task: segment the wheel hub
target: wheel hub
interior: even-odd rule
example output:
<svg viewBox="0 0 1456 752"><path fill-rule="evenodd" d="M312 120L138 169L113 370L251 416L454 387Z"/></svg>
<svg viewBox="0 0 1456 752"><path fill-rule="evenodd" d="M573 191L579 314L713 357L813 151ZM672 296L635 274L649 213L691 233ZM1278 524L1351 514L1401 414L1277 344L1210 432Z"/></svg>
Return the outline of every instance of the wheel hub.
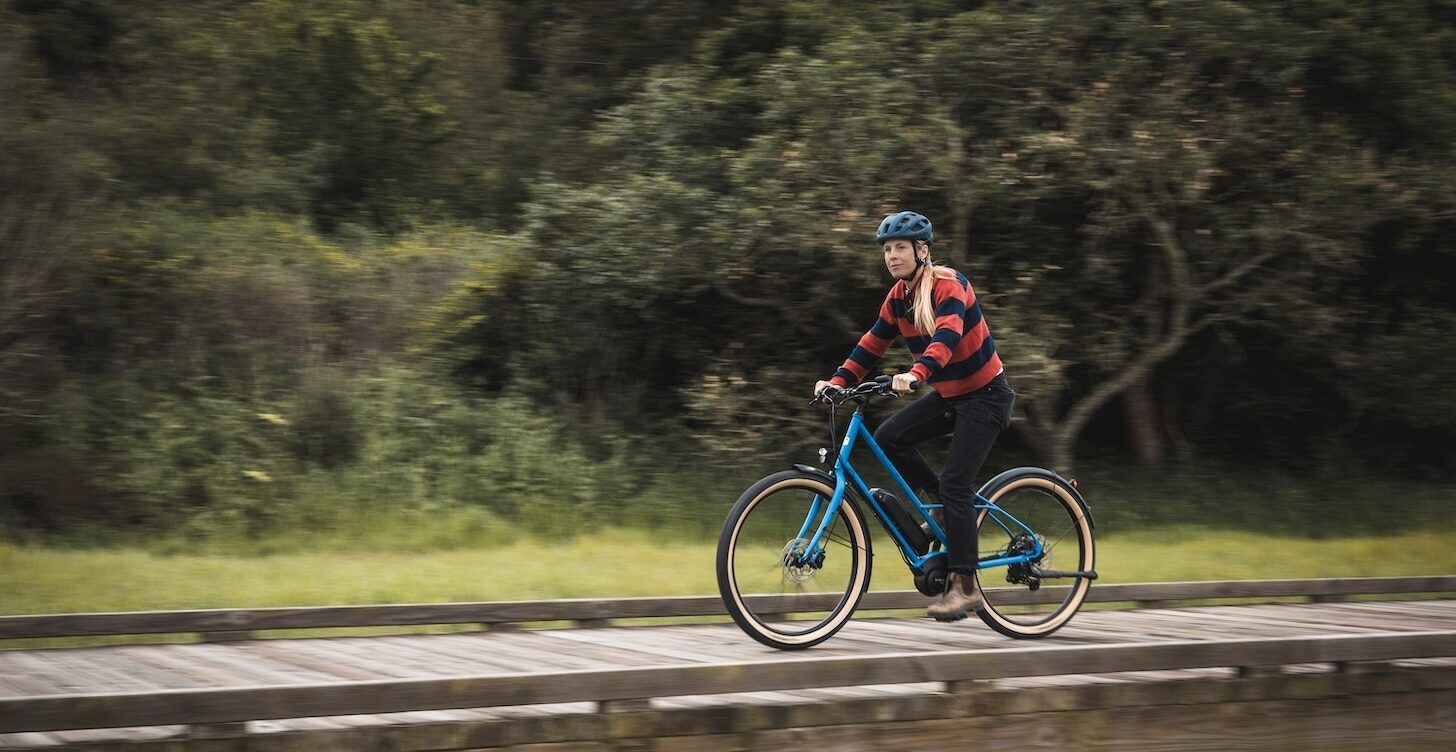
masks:
<svg viewBox="0 0 1456 752"><path fill-rule="evenodd" d="M1007 567L1006 581L1012 584L1026 585L1033 591L1039 589L1040 579L1031 572L1032 563L1045 567L1049 565L1051 557L1044 540L1023 534L1014 538L1006 550L1006 556L1014 556L1030 554L1040 549L1042 554L1026 563L1012 564Z"/></svg>
<svg viewBox="0 0 1456 752"><path fill-rule="evenodd" d="M825 551L821 549L811 554L805 555L810 541L802 538L797 538L788 542L781 553L780 561L783 574L785 580L797 584L802 584L809 581L822 566L825 558Z"/></svg>

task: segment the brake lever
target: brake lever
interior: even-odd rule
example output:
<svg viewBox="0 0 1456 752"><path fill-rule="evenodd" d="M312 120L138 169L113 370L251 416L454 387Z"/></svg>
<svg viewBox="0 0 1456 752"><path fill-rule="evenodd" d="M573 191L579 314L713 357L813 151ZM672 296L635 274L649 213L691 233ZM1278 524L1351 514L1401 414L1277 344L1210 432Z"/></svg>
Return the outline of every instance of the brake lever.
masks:
<svg viewBox="0 0 1456 752"><path fill-rule="evenodd" d="M843 389L831 386L828 386L813 397L808 404L812 406L817 403L829 404L833 396L843 391Z"/></svg>

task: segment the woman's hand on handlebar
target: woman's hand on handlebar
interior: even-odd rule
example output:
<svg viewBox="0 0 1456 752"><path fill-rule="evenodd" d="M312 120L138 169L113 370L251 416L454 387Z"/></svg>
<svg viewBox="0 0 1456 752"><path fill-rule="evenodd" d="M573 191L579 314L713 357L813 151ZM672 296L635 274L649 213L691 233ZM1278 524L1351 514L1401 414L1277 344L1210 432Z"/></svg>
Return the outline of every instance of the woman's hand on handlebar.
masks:
<svg viewBox="0 0 1456 752"><path fill-rule="evenodd" d="M891 387L894 392L901 394L905 394L918 388L920 380L909 372L905 372L893 375L891 382Z"/></svg>
<svg viewBox="0 0 1456 752"><path fill-rule="evenodd" d="M815 383L814 392L815 399L822 399L826 389L835 388L831 381L825 380L820 380Z"/></svg>

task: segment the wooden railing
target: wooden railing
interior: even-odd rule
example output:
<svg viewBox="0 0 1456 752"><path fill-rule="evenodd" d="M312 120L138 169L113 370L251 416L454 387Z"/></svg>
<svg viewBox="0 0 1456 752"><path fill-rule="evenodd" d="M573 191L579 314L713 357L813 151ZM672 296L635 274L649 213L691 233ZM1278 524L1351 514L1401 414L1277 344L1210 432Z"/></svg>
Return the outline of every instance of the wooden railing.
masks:
<svg viewBox="0 0 1456 752"><path fill-rule="evenodd" d="M717 596L689 596L393 605L305 607L20 615L0 617L0 639L196 633L212 639L246 639L258 631L279 630L470 624L492 627L525 623L570 622L578 626L600 626L624 619L684 617L722 617L726 612ZM1087 598L1088 603L1131 603L1142 607L1215 599L1260 599L1297 597L1320 601L1381 594L1456 593L1456 575L1438 576L1107 584L1094 585ZM863 611L924 608L927 598L914 590L869 592L859 608ZM767 612L785 612L831 604L835 596L774 596L760 608ZM1046 587L1034 593L1021 589L1000 593L998 603L1028 604L1060 601L1064 587Z"/></svg>
<svg viewBox="0 0 1456 752"><path fill-rule="evenodd" d="M1456 630L1423 632L1175 642L1125 645L1020 647L994 650L881 655L849 658L788 655L766 662L716 664L320 684L0 698L0 733L139 726L226 726L254 720L591 701L603 710L639 707L648 699L694 694L938 682L949 692L974 691L983 680L1044 675L1235 667L1246 675L1284 665L1320 663L1341 667L1369 662L1456 656ZM487 625L565 621L588 624L652 617L722 617L722 604L716 596L371 606L0 616L0 638L72 637L94 635L182 633L239 636L265 630L475 623ZM1368 595L1456 592L1456 575L1426 577L1194 582L1099 585L1091 590L1090 602L1125 602L1143 606L1217 599L1303 598L1329 600ZM924 607L925 597L912 591L869 593L862 609L887 610ZM1057 587L1015 594L1026 603L1058 598ZM785 595L764 606L791 611L803 603Z"/></svg>
<svg viewBox="0 0 1456 752"><path fill-rule="evenodd" d="M252 720L590 701L598 704L704 693L720 694L844 686L942 682L950 692L966 691L982 680L1028 676L1223 667L1258 668L1292 664L1369 662L1456 655L1456 631L1089 646L1016 648L979 651L893 654L868 657L785 658L774 661L428 679L370 681L312 685L28 697L0 699L0 733L90 728L238 723Z"/></svg>

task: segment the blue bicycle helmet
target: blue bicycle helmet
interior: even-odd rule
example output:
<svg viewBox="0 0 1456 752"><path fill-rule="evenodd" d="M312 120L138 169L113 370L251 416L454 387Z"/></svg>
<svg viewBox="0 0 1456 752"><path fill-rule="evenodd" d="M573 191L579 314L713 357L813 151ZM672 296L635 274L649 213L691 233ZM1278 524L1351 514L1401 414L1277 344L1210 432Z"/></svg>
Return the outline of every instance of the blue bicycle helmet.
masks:
<svg viewBox="0 0 1456 752"><path fill-rule="evenodd" d="M876 234L876 243L882 243L891 239L923 240L927 242L933 242L933 231L931 221L921 214L911 211L902 211L888 215L882 220Z"/></svg>

